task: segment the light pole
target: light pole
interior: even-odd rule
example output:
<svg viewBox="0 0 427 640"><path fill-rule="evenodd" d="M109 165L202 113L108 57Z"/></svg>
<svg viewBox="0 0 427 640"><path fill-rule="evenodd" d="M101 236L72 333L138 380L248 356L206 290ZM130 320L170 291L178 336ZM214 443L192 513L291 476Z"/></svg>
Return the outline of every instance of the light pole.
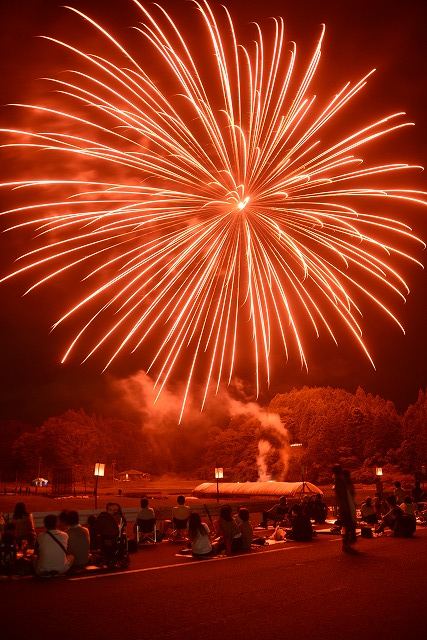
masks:
<svg viewBox="0 0 427 640"><path fill-rule="evenodd" d="M215 467L216 488L217 492L217 503L219 503L219 481L220 477L222 480L223 476L223 468L221 468Z"/></svg>
<svg viewBox="0 0 427 640"><path fill-rule="evenodd" d="M302 488L302 492L304 495L305 491L305 464L303 463L301 463L301 468ZM300 448L303 446L302 443L293 443L289 445L291 446L289 447L295 447Z"/></svg>
<svg viewBox="0 0 427 640"><path fill-rule="evenodd" d="M383 471L381 467L376 467L376 487L379 499L382 500L382 496L383 484L381 478L383 474Z"/></svg>
<svg viewBox="0 0 427 640"><path fill-rule="evenodd" d="M97 498L98 484L98 480L100 476L104 476L105 466L105 464L100 463L96 462L95 465L94 473L95 479L95 486L94 490L95 502L95 509L97 509Z"/></svg>

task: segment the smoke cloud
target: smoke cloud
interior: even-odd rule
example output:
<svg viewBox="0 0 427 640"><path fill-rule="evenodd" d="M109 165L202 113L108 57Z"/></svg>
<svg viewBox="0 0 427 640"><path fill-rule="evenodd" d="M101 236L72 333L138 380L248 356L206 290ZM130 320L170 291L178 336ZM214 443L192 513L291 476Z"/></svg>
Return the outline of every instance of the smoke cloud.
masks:
<svg viewBox="0 0 427 640"><path fill-rule="evenodd" d="M242 416L255 417L260 423L263 434L258 445L259 453L257 460L259 471L259 480L269 480L266 458L267 454L274 450L279 453L283 467L283 478L288 467L289 455L289 440L288 433L281 421L279 414L268 412L246 395L244 384L239 379L229 386L220 386L216 395L209 395L203 410L201 412L198 392L188 398L182 423L178 424L185 387L178 384L172 389L165 387L156 400L157 392L151 377L142 370L127 378L110 380L111 394L115 399L115 403L121 407L121 411L138 417L144 425L144 429L150 432L153 441L162 441L162 448L169 447L169 457L176 457L176 446L184 444L189 456L194 460L194 456L201 455L205 443L208 430L214 426L226 427L231 417Z"/></svg>

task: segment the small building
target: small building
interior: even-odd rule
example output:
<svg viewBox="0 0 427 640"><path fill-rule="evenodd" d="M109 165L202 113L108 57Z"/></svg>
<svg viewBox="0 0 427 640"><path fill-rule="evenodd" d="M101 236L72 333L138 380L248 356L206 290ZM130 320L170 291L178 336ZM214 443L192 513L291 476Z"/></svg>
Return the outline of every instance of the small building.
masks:
<svg viewBox="0 0 427 640"><path fill-rule="evenodd" d="M145 481L150 480L150 474L136 470L127 470L129 471L124 471L118 474L119 481Z"/></svg>

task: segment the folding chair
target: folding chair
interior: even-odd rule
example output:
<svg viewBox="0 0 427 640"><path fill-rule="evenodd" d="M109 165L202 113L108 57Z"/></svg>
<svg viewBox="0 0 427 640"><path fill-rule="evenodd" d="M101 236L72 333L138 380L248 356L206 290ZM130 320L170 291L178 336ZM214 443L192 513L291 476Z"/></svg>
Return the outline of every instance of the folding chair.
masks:
<svg viewBox="0 0 427 640"><path fill-rule="evenodd" d="M156 543L156 518L143 520L141 519L137 520L136 525L135 531L136 535L135 536L137 543L150 542L154 544Z"/></svg>
<svg viewBox="0 0 427 640"><path fill-rule="evenodd" d="M173 516L172 523L172 530L171 539L177 539L181 540L186 538L186 535L188 523L188 518L183 519L179 519Z"/></svg>

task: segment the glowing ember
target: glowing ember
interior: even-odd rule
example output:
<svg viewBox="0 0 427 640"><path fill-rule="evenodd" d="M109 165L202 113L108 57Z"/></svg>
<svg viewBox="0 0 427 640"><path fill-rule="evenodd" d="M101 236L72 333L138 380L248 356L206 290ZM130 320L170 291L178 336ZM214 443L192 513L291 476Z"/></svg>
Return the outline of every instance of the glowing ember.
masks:
<svg viewBox="0 0 427 640"><path fill-rule="evenodd" d="M106 41L102 57L56 40L76 57L76 69L52 81L57 91L55 105L19 105L47 124L48 130L3 130L24 153L39 150L75 174L63 178L40 176L35 162L33 178L1 185L30 188L32 203L3 212L17 219L9 229L35 228L38 246L20 257L21 266L2 280L30 270L37 273L33 288L71 270L84 271L82 294L64 313L54 327L79 313L81 328L65 352L63 361L89 339L92 345L86 359L102 347L110 349L106 367L124 350L143 349L144 367L154 375L158 394L178 369L186 381L181 418L192 381L204 379L203 407L209 389L232 379L239 352L252 360L256 389L270 381L270 352L297 350L302 366L306 366L304 343L308 327L318 336L322 328L334 338L334 320L344 323L370 359L362 338L360 298L372 302L399 324L379 289L405 297L408 287L392 265L398 257L417 261L401 248L402 243L420 242L405 224L388 216L391 204L425 203L423 193L383 186L383 177L412 168L402 163L364 165L354 152L390 132L409 125L398 112L332 141L329 127L325 143L319 136L346 104L363 88L370 73L354 84L348 83L323 106L309 91L320 59L323 31L302 78L295 71L296 46L285 44L283 19L273 21L273 36L255 25L249 48L238 44L232 18L223 6L215 16L207 1L194 2L207 35L195 55L171 17L157 5L150 12L134 0L144 21L135 28L140 38L140 60L89 17L71 8ZM387 213L377 215L378 202Z"/></svg>

